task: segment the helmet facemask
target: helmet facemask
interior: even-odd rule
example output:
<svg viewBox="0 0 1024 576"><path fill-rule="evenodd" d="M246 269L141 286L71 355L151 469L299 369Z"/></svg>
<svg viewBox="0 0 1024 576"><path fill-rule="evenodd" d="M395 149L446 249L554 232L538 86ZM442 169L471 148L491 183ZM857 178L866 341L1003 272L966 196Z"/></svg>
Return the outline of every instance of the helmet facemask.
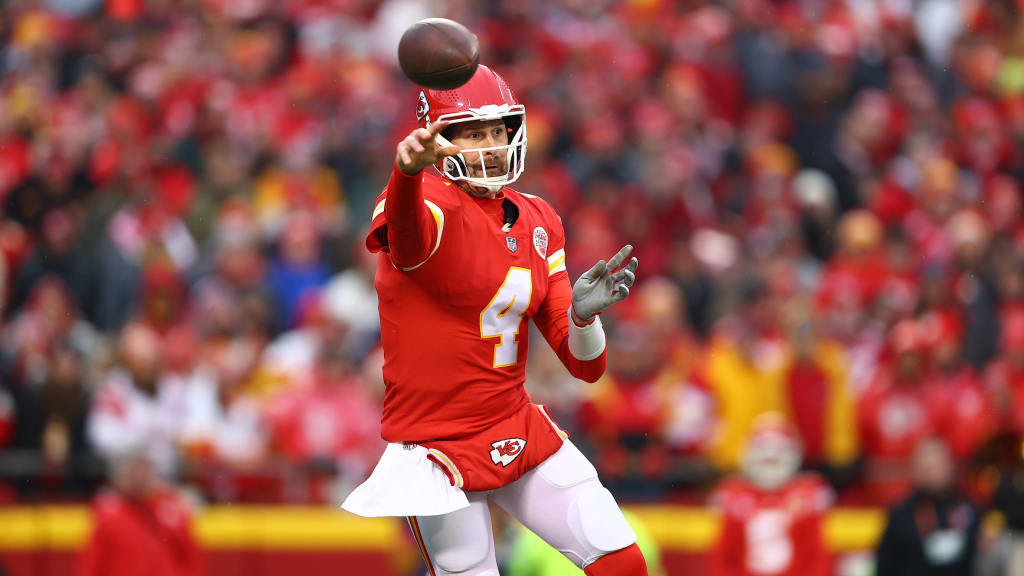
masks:
<svg viewBox="0 0 1024 576"><path fill-rule="evenodd" d="M450 135L454 126L460 123L475 121L502 120L509 135L508 145L480 148L464 148L457 155L444 158L437 166L438 170L449 179L456 182L462 181L495 192L516 181L521 175L525 167L525 157L527 145L525 114L525 107L519 103L515 105L490 105L438 117L435 121L447 121L450 125L435 138L441 146L447 146L452 144L446 136ZM504 165L490 171L486 168L485 154L492 151L505 151ZM470 166L479 166L483 176L471 176Z"/></svg>

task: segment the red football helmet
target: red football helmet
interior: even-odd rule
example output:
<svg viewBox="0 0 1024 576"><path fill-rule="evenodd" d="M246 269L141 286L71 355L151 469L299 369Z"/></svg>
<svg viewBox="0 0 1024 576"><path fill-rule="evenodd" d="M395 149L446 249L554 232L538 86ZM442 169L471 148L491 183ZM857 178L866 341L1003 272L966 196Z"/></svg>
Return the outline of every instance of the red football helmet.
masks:
<svg viewBox="0 0 1024 576"><path fill-rule="evenodd" d="M463 181L495 191L517 180L524 170L527 142L525 116L525 107L517 101L507 83L496 73L481 64L474 75L464 86L451 90L438 90L424 89L420 94L416 114L421 126L428 127L432 122L447 121L452 124L480 120L503 120L508 133L508 145L484 148L464 149L457 155L446 158L437 164L437 169L452 181ZM489 175L484 162L484 153L492 151L503 151L505 156L504 173ZM466 157L467 153L482 167L483 177L470 177ZM453 127L449 126L437 139L443 147L451 144L447 137Z"/></svg>

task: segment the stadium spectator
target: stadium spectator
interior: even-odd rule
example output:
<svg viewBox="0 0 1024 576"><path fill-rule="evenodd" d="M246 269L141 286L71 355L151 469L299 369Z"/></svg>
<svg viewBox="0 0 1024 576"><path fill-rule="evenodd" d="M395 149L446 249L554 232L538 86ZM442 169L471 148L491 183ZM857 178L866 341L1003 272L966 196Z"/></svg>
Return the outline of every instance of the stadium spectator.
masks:
<svg viewBox="0 0 1024 576"><path fill-rule="evenodd" d="M916 446L913 456L913 472L914 490L908 497L890 510L886 529L878 545L876 575L891 576L908 574L931 575L970 575L974 569L980 521L979 511L957 490L954 462L947 446L940 438L926 438Z"/></svg>
<svg viewBox="0 0 1024 576"><path fill-rule="evenodd" d="M193 461L242 468L258 467L266 453L269 439L269 433L261 405L251 391L259 377L257 366L260 350L258 342L244 338L210 341L204 349L201 362L183 388L183 406L175 440L180 441Z"/></svg>
<svg viewBox="0 0 1024 576"><path fill-rule="evenodd" d="M14 289L10 303L12 309L20 308L30 297L31 289L46 277L56 277L63 281L74 301L77 309L85 312L87 317L92 310L95 299L98 279L88 260L85 256L85 248L77 240L81 233L74 214L65 208L58 208L46 212L40 223L42 233L41 244L19 264L17 276L14 280Z"/></svg>
<svg viewBox="0 0 1024 576"><path fill-rule="evenodd" d="M859 454L854 395L849 382L849 370L846 352L840 343L816 332L816 323L805 308L791 314L790 325L782 371L782 408L793 423L801 440L803 461L807 467L825 472L842 471L850 467Z"/></svg>
<svg viewBox="0 0 1024 576"><path fill-rule="evenodd" d="M185 390L178 382L162 383L160 377L164 358L159 337L152 329L140 324L126 326L119 343L118 361L101 379L92 402L87 424L87 433L90 441L100 455L109 459L117 459L133 453L145 452L161 475L172 475L178 468L178 440L181 426L189 414L185 399Z"/></svg>
<svg viewBox="0 0 1024 576"><path fill-rule="evenodd" d="M157 576L200 576L206 573L202 553L193 533L191 513L183 500L163 483L155 467L144 453L122 453L112 464L112 488L96 496L93 509L93 530L78 559L77 576L135 576L141 574L151 574Z"/></svg>
<svg viewBox="0 0 1024 576"><path fill-rule="evenodd" d="M300 311L294 329L278 334L261 353L258 368L262 386L252 391L264 396L280 390L299 386L311 380L316 367L318 355L323 351L335 348L355 357L359 343L357 337L350 338L351 332L343 318L344 313L325 299L324 293L318 290L306 294L299 305Z"/></svg>
<svg viewBox="0 0 1024 576"><path fill-rule="evenodd" d="M350 266L330 279L323 291L323 305L328 316L346 324L350 330L346 338L352 339L354 348L364 352L375 346L379 338L380 322L377 310L377 295L374 285L376 262L370 253L357 246Z"/></svg>
<svg viewBox="0 0 1024 576"><path fill-rule="evenodd" d="M351 489L371 472L385 446L380 437L379 404L369 389L361 383L350 359L345 356L343 351L332 346L321 346L315 366L308 381L284 390L272 398L268 410L268 419L272 434L271 444L292 462L303 464L314 470L324 469L339 477L340 481Z"/></svg>
<svg viewBox="0 0 1024 576"><path fill-rule="evenodd" d="M831 490L814 474L797 474L801 464L800 441L795 428L778 413L765 413L752 423L748 438L742 449L742 476L727 479L718 487L712 497L712 504L722 522L721 530L710 551L709 572L710 576L795 575L826 576L833 573L831 556L824 541L824 518L833 498Z"/></svg>
<svg viewBox="0 0 1024 576"><path fill-rule="evenodd" d="M3 329L3 341L0 346L6 377L13 384L27 388L36 388L45 381L51 366L50 361L53 350L67 346L86 359L96 351L97 336L92 326L82 319L72 297L63 281L56 276L47 276L34 285L26 304Z"/></svg>
<svg viewBox="0 0 1024 576"><path fill-rule="evenodd" d="M987 386L993 395L995 404L994 409L1001 431L1024 435L1024 412L1018 408L1024 405L1024 310L1016 310L1006 315L1002 325L1002 330L1000 338L1004 356L992 362L985 374Z"/></svg>
<svg viewBox="0 0 1024 576"><path fill-rule="evenodd" d="M328 281L330 275L326 263L321 256L320 238L315 217L312 213L296 211L290 215L282 232L277 259L271 262L268 272L270 287L274 300L278 317L282 319L287 327L295 327L299 322L298 311L301 300L313 291L319 291Z"/></svg>
<svg viewBox="0 0 1024 576"><path fill-rule="evenodd" d="M695 354L696 346L683 326L684 311L681 290L666 278L654 278L635 292L635 301L608 315L615 326L615 337L609 342L610 368L602 379L582 389L582 401L577 409L578 424L597 453L596 464L612 483L622 489L628 484L636 489L637 482L654 487L672 482L675 476L669 469L673 454L693 455L702 453L710 439L714 420L713 407L709 392L698 374L699 357Z"/></svg>
<svg viewBox="0 0 1024 576"><path fill-rule="evenodd" d="M637 490L637 485L656 488L658 479L665 476L667 462L666 445L661 433L666 424L666 413L662 396L679 377L669 363L664 347L651 328L634 319L625 318L620 313L615 337L608 340L609 369L600 381L586 388L586 399L579 408L579 424L596 452L596 465L610 485L619 487L630 486Z"/></svg>
<svg viewBox="0 0 1024 576"><path fill-rule="evenodd" d="M873 460L905 459L910 457L915 447L921 440L934 432L934 427L939 424L934 415L930 413L927 392L922 385L926 369L923 327L916 320L904 320L895 325L889 336L888 359L878 369L860 399L859 408L859 429L866 455Z"/></svg>
<svg viewBox="0 0 1024 576"><path fill-rule="evenodd" d="M997 431L993 417L995 411L990 402L990 395L983 389L981 380L973 368L965 363L961 349L960 325L956 318L930 312L921 319L922 329L927 336L931 365L922 385L931 406L929 410L935 423L934 431L945 440L954 458L959 461L968 461L992 436Z"/></svg>
<svg viewBox="0 0 1024 576"><path fill-rule="evenodd" d="M779 381L784 359L782 345L777 333L767 289L759 279L748 280L742 290L742 303L736 314L724 320L708 346L705 377L713 396L717 414L716 429L709 455L712 462L722 470L734 470L738 468L742 451L752 423L759 416L765 413L782 410L781 387Z"/></svg>
<svg viewBox="0 0 1024 576"><path fill-rule="evenodd" d="M25 391L31 396L31 401L23 403L18 415L19 435L24 443L18 448L40 451L44 464L43 473L47 480L32 488L44 494L53 494L57 492L56 487L62 487L66 493L78 493L95 485L83 476L89 469L92 451L86 436L86 419L90 401L87 385L89 374L85 359L72 348L65 346L53 351L50 356L50 367L46 381L37 389Z"/></svg>

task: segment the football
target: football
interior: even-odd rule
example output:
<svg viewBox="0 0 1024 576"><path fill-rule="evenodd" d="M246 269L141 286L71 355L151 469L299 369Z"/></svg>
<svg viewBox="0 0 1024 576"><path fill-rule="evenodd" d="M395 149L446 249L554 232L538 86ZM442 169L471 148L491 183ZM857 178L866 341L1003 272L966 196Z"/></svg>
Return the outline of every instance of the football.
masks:
<svg viewBox="0 0 1024 576"><path fill-rule="evenodd" d="M418 85L435 90L448 90L456 88L466 83L476 71L480 61L479 42L475 34L457 22L442 18L430 18L415 23L404 32L398 47L398 57L400 66L406 76Z"/></svg>

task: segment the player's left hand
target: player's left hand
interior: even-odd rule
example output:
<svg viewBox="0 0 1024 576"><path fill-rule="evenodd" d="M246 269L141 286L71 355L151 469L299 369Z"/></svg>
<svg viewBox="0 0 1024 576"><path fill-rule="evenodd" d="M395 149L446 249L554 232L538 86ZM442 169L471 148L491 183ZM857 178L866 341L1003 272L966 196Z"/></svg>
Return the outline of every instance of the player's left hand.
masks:
<svg viewBox="0 0 1024 576"><path fill-rule="evenodd" d="M579 277L573 288L573 300L572 307L575 318L579 319L581 324L588 323L596 315L613 304L626 298L635 280L635 272L638 266L638 260L634 257L623 267L624 263L634 249L631 245L626 245L608 261L600 260L589 270Z"/></svg>

